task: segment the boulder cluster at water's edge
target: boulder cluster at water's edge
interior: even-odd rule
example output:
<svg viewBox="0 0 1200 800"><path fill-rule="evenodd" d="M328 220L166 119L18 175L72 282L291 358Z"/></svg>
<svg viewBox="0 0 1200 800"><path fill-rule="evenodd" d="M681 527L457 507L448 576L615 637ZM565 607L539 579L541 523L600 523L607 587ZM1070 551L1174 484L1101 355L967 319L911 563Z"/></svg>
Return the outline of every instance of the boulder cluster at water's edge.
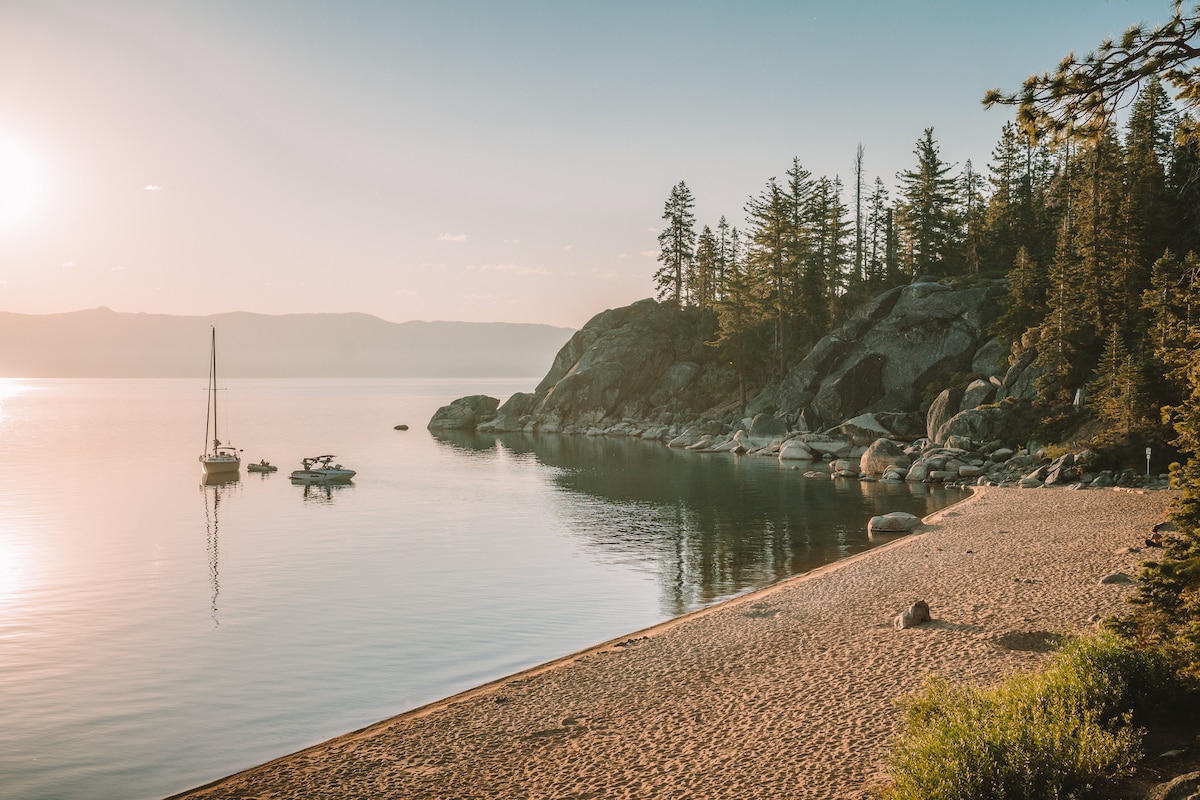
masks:
<svg viewBox="0 0 1200 800"><path fill-rule="evenodd" d="M876 481L1039 487L1166 486L1166 476L1099 469L1095 453L1048 452L1029 441L1012 441L1027 425L1027 408L1036 395L1036 351L1026 350L1010 358L989 330L999 311L1004 285L987 281L956 285L921 277L909 285L884 292L861 306L844 326L824 337L778 384L763 389L743 407L737 377L715 346L716 316L708 311L675 308L649 300L598 314L561 349L546 376L532 393L516 393L504 402L482 395L464 397L438 410L428 425L430 430L473 430L477 432L636 437L691 451L772 457L797 465L820 461L832 477Z"/></svg>

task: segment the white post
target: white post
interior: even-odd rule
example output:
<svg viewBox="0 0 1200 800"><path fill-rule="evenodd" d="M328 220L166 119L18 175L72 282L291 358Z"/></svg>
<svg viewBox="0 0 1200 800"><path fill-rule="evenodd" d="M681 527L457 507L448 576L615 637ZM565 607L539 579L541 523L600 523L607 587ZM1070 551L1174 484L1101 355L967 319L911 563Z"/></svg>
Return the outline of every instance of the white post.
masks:
<svg viewBox="0 0 1200 800"><path fill-rule="evenodd" d="M1146 476L1148 477L1150 474L1150 463L1152 448L1147 446L1145 453L1146 457Z"/></svg>

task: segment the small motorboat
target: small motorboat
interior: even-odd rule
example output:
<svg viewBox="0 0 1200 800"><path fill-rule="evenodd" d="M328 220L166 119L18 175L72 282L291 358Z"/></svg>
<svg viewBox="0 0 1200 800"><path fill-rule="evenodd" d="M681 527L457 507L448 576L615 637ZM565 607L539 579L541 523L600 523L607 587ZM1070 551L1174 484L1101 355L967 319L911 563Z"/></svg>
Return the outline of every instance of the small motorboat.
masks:
<svg viewBox="0 0 1200 800"><path fill-rule="evenodd" d="M340 464L333 463L334 455L322 455L314 457L302 459L303 468L292 472L290 476L293 481L312 482L346 482L355 476L356 471L345 468Z"/></svg>
<svg viewBox="0 0 1200 800"><path fill-rule="evenodd" d="M248 472L265 473L269 473L278 471L278 467L269 463L265 460L260 460L260 462L248 464L246 468Z"/></svg>

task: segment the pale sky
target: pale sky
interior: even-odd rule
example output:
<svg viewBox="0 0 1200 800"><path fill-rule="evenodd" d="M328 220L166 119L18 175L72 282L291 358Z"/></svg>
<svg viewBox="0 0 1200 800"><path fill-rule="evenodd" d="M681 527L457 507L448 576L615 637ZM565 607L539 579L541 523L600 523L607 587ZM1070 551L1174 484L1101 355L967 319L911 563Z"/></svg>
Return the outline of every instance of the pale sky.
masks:
<svg viewBox="0 0 1200 800"><path fill-rule="evenodd" d="M396 320L526 321L580 328L595 313L652 295L661 209L673 184L685 179L696 198L698 224L743 224L745 202L798 156L811 173L851 180L855 148L861 142L868 182L915 166L914 145L930 125L947 161L984 171L1010 109L983 110L979 100L988 88L1016 89L1027 75L1051 69L1072 49L1081 55L1135 22L1163 23L1171 0L865 0L629 1L433 0L0 0L0 311L39 314L106 306L118 311L200 315L224 312L362 312Z"/></svg>

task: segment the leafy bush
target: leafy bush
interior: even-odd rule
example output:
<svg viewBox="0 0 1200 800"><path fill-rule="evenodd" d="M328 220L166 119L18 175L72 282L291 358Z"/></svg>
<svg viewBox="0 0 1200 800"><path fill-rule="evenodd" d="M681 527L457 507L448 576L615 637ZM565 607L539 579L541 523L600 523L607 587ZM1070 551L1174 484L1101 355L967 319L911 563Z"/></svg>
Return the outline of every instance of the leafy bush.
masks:
<svg viewBox="0 0 1200 800"><path fill-rule="evenodd" d="M1141 732L1133 723L1156 715L1178 695L1172 667L1162 652L1137 649L1112 634L1073 640L1058 653L1046 671L1015 676L994 687L951 687L942 677L929 677L922 693L906 701L908 718L890 759L894 783L884 796L890 800L1054 798L1102 798L1116 780L1128 774L1140 756Z"/></svg>

